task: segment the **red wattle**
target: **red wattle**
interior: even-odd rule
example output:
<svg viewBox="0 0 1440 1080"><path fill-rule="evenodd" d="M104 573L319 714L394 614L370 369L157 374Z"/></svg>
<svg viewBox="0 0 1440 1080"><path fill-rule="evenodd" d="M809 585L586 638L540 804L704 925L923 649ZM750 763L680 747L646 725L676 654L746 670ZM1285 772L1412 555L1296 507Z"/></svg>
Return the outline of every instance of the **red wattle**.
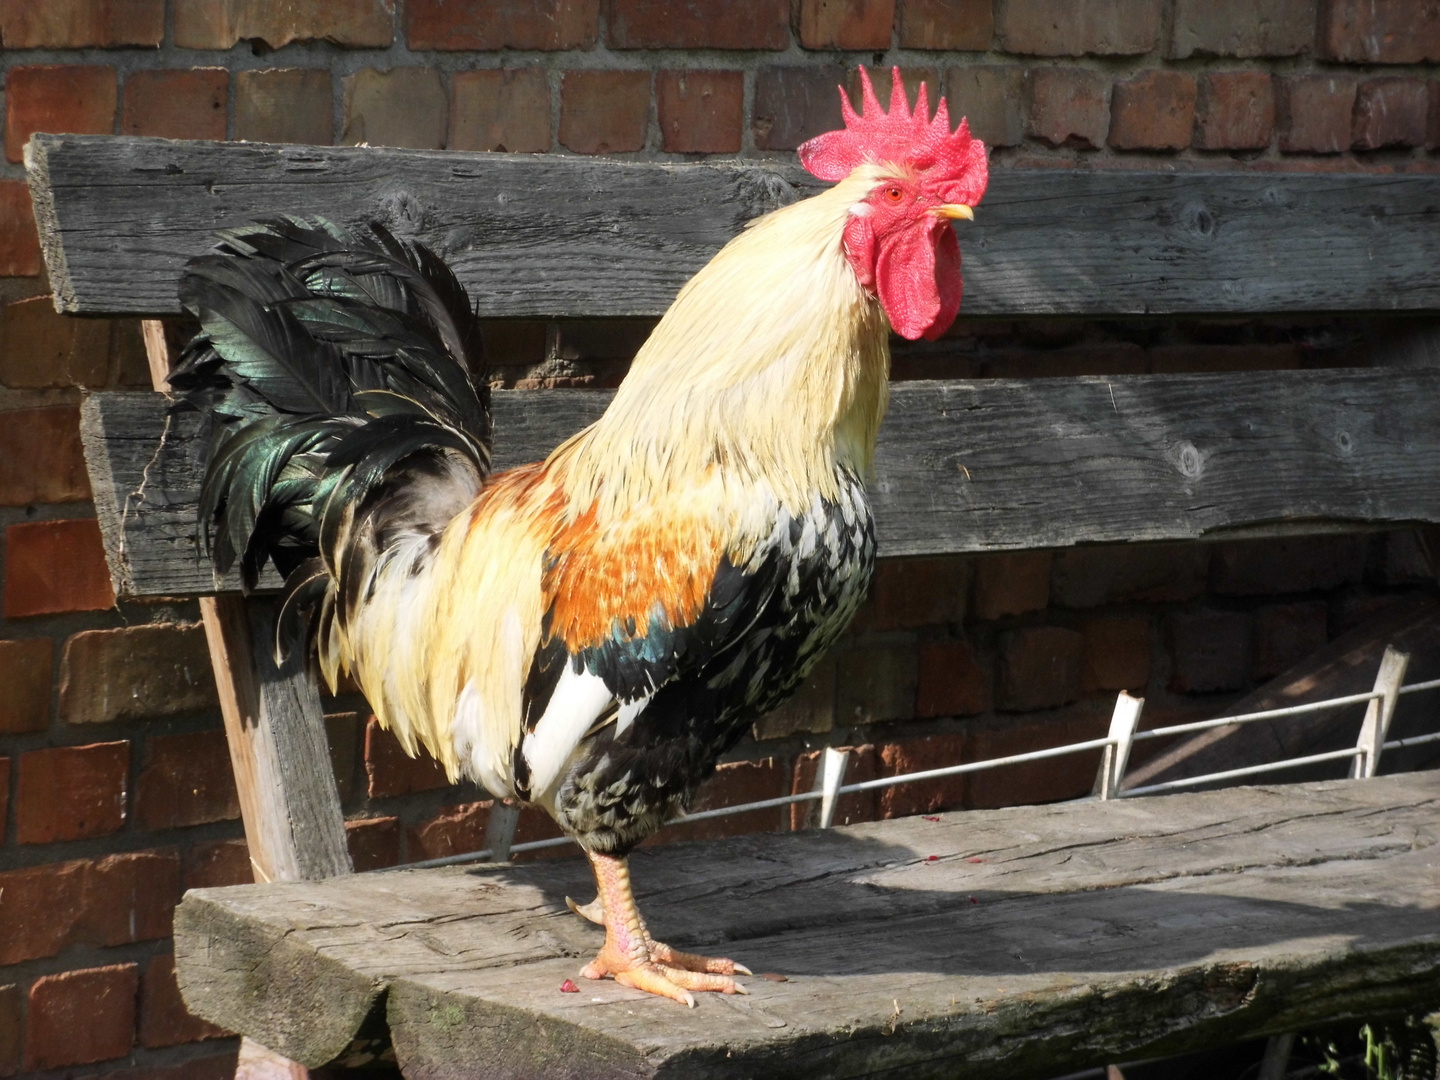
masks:
<svg viewBox="0 0 1440 1080"><path fill-rule="evenodd" d="M880 244L874 266L874 278L878 295L895 332L910 340L935 340L949 328L958 313L963 287L960 272L961 257L957 237L948 222L936 221L933 227L918 227L902 230Z"/></svg>

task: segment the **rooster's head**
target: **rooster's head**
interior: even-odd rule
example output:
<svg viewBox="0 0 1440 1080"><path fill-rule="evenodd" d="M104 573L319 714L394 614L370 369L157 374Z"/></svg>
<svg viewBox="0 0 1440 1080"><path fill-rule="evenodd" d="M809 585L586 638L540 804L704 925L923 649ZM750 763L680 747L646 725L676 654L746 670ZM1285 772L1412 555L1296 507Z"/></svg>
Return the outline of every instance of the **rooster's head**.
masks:
<svg viewBox="0 0 1440 1080"><path fill-rule="evenodd" d="M988 168L985 144L971 136L964 118L952 133L945 99L941 98L933 118L929 118L927 87L922 84L912 113L898 67L893 69L891 103L888 113L881 107L867 72L859 69L863 92L862 113L857 115L842 87L841 99L845 128L815 137L798 148L802 165L815 176L826 181L841 181L863 169L863 178L873 181L865 198L854 205L844 233L845 253L861 284L880 300L894 330L906 338L933 340L945 332L956 317L962 296L961 258L952 220L973 218L972 207L979 202L987 186Z"/></svg>

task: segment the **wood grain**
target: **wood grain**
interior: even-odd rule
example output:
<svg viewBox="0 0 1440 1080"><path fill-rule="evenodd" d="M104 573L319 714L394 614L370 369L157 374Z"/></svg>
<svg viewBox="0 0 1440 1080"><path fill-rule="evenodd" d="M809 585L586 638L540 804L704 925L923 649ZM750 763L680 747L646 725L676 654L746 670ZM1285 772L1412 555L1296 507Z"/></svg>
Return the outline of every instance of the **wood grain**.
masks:
<svg viewBox="0 0 1440 1080"><path fill-rule="evenodd" d="M175 141L129 137L40 135L31 142L26 159L48 271L59 309L78 313L159 315L177 312L176 285L183 261L209 247L215 231L265 213L323 214L354 224L377 218L405 235L422 237L449 259L485 317L658 316L686 280L750 219L822 187L795 165L625 163L574 157ZM997 168L975 222L961 227L966 284L963 313L971 316L1435 310L1440 303L1440 177L1069 170Z"/></svg>
<svg viewBox="0 0 1440 1080"><path fill-rule="evenodd" d="M192 1010L314 1067L340 1051L382 994L402 1070L420 1077L809 1077L894 1075L1041 1078L1112 1060L1152 1056L1308 1026L1339 1017L1440 1004L1440 772L1380 778L940 815L834 829L641 849L632 857L639 900L656 935L681 947L724 953L789 981L748 980L750 998L704 997L693 1012L607 983L582 982L579 995L558 990L600 944L601 932L565 910L565 894L587 900L592 889L583 860L359 875L342 881L192 891L176 912L176 952L180 983Z"/></svg>
<svg viewBox="0 0 1440 1080"><path fill-rule="evenodd" d="M880 437L872 494L883 556L1065 547L1085 543L1173 540L1327 531L1440 520L1440 385L1440 370L1335 369L1326 371L897 383ZM202 469L195 414L167 416L162 399L149 395L98 393L82 407L82 430L99 519L118 596L179 595L234 589L234 579L216 582L197 546L195 516ZM495 394L496 459L501 468L541 458L566 437L598 417L611 396L602 391L514 391Z"/></svg>

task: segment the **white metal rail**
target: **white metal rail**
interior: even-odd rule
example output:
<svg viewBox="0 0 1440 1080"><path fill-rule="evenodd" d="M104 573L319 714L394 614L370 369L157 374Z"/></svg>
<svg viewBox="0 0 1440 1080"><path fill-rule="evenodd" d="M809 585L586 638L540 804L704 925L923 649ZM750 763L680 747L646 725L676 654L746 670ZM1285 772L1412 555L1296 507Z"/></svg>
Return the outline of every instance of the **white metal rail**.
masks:
<svg viewBox="0 0 1440 1080"><path fill-rule="evenodd" d="M1138 731L1144 699L1120 692L1106 737L992 759L844 784L850 750L828 747L823 750L812 791L683 815L670 824L679 824L816 801L820 803L817 823L821 829L831 827L840 796L910 783L955 776L1100 749L1104 751L1095 792L1103 800L1163 792L1335 760L1350 759L1352 778L1374 777L1382 752L1440 741L1440 732L1389 741L1385 738L1400 696L1440 688L1440 679L1403 685L1409 655L1387 646L1372 690L1304 704ZM1221 727L1313 713L1368 702L1356 746L1124 790L1120 790L1133 743ZM496 801L491 811L484 850L411 863L389 869L417 869L488 860L504 861L512 854L573 844L568 836L513 844L518 809Z"/></svg>

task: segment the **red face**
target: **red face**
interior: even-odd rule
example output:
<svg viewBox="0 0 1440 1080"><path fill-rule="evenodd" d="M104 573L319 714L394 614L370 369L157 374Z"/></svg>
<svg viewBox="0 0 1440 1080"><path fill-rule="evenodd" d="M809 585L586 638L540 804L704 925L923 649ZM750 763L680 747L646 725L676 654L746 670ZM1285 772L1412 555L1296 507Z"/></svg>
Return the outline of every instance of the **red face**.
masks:
<svg viewBox="0 0 1440 1080"><path fill-rule="evenodd" d="M928 194L912 180L892 179L882 182L855 211L844 232L845 253L860 282L880 299L894 330L907 339L935 340L951 326L958 312L962 298L961 259L958 241L949 216L942 200Z"/></svg>

